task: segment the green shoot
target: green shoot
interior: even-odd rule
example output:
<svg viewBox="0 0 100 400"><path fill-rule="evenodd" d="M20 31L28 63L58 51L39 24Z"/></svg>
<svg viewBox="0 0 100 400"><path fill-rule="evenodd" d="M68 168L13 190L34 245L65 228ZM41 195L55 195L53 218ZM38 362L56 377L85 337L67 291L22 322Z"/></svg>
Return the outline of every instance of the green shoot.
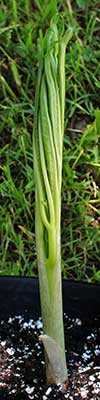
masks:
<svg viewBox="0 0 100 400"><path fill-rule="evenodd" d="M36 237L39 277L42 314L43 322L44 334L41 338L44 344L45 350L46 368L47 382L61 382L63 385L67 380L67 372L65 356L64 341L62 306L61 273L61 248L60 229L61 207L61 191L62 169L62 154L64 127L65 86L65 54L66 46L72 35L72 31L70 28L63 36L63 21L57 16L51 20L50 26L43 39L42 34L39 43L39 66L37 82L35 106L34 136L33 143L34 161L35 183L35 190L36 204L35 215ZM55 350L55 359L54 356L54 348Z"/></svg>

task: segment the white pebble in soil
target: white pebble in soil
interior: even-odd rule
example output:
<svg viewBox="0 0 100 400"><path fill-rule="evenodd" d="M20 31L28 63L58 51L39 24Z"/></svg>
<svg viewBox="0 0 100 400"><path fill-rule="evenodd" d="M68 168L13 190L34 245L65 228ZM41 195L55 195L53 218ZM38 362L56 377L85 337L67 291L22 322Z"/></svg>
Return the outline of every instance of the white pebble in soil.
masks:
<svg viewBox="0 0 100 400"><path fill-rule="evenodd" d="M50 386L45 393L46 396L50 396L48 395L52 392L52 388Z"/></svg>
<svg viewBox="0 0 100 400"><path fill-rule="evenodd" d="M28 395L29 393L29 395L33 393L35 388L36 387L31 387L27 386L25 390Z"/></svg>
<svg viewBox="0 0 100 400"><path fill-rule="evenodd" d="M15 351L14 348L8 348L6 349L7 353L11 356L14 355Z"/></svg>

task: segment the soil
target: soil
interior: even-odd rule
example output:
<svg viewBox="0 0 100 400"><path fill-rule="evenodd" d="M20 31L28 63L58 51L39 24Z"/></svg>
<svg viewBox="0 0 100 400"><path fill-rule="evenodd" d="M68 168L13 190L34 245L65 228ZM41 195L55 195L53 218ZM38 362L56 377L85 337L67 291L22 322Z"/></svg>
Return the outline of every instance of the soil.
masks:
<svg viewBox="0 0 100 400"><path fill-rule="evenodd" d="M66 399L71 400L99 400L100 392L100 330L97 319L95 319L95 326L88 321L88 325L78 318L71 318L64 313L65 340L66 350L66 357L68 368L68 372L69 382L67 392L62 392L62 387L60 385L46 385L45 378L45 367L43 347L38 338L42 331L42 321L40 317L36 322L32 319L28 320L22 315L11 317L5 323L2 319L0 326L0 399L11 400L50 400L62 400Z"/></svg>

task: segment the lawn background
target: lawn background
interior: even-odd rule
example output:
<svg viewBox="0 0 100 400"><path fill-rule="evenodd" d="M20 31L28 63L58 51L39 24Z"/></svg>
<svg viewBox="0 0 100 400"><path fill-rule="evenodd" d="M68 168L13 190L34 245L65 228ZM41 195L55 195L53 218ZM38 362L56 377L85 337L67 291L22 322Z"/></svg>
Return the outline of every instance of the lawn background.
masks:
<svg viewBox="0 0 100 400"><path fill-rule="evenodd" d="M100 112L96 109L100 109L100 0L55 1L39 0L0 0L0 7L0 199L0 234L1 238L0 247L0 275L20 275L37 276L37 270L34 221L34 179L32 145L32 140L34 117L34 97L38 64L37 37L48 28L51 17L57 12L64 14L65 30L69 24L73 27L73 37L67 48L66 57L66 93L65 116L65 126L63 162L62 197L62 221L61 225L62 245L62 275L66 278L100 282ZM96 124L95 116L98 116L98 123Z"/></svg>

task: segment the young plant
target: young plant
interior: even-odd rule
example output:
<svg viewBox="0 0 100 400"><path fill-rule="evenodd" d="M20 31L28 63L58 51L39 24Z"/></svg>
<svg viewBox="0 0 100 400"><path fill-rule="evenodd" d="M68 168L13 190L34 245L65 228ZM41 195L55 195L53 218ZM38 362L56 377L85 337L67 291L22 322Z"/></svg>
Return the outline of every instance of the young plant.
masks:
<svg viewBox="0 0 100 400"><path fill-rule="evenodd" d="M43 323L43 328L44 334L40 336L45 348L46 374L48 383L56 383L60 382L63 386L67 381L67 371L65 355L63 323L62 304L61 273L61 239L60 230L61 208L61 190L62 168L62 151L63 145L64 123L65 87L65 52L66 46L72 35L71 28L63 35L63 23L57 17L52 19L50 26L44 37L39 42L40 55L39 60L39 67L37 81L35 105L34 133L33 138L34 165L35 179L35 216L36 238L39 276L40 294Z"/></svg>

